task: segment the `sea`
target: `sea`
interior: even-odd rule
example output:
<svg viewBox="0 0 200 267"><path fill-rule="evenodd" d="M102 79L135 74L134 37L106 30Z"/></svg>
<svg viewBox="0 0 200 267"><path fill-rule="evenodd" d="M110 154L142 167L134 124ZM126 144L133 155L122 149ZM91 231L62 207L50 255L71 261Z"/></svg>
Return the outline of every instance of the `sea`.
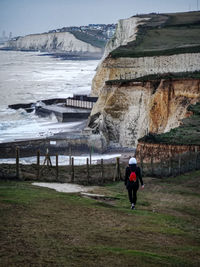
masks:
<svg viewBox="0 0 200 267"><path fill-rule="evenodd" d="M65 60L61 58L56 58L40 52L1 51L0 52L0 143L39 138L51 136L57 133L68 132L78 126L81 122L62 123L58 122L55 116L42 118L37 116L34 111L28 114L24 109L14 110L7 106L13 104L38 102L44 99L61 98L71 97L75 94L90 94L91 90L91 84L100 60ZM92 155L92 160L94 164L101 158L108 159L120 156L120 154L112 155ZM37 162L35 157L20 158L20 163L27 164ZM80 165L85 164L87 155L75 157L75 164ZM63 165L69 160L67 156L59 156L59 164ZM0 163L15 163L15 158L5 159L0 159ZM53 164L55 163L55 157L51 157Z"/></svg>
<svg viewBox="0 0 200 267"><path fill-rule="evenodd" d="M75 94L89 94L91 90L91 85L93 77L94 77L96 68L99 62L98 60L63 60L60 58L55 58L39 52L0 51L0 143L28 139L50 136L56 133L70 131L70 129L80 123L79 122L69 123L59 123L54 115L46 118L42 118L35 115L35 112L29 113L22 109L17 110L9 109L7 105L23 103L30 103L40 101L44 99L59 98L65 98L73 96Z"/></svg>

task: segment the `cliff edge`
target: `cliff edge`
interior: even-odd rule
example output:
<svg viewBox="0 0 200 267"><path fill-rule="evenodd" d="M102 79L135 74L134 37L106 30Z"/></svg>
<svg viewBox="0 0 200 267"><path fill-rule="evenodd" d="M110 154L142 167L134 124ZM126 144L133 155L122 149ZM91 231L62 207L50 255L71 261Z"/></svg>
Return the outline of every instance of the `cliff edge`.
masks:
<svg viewBox="0 0 200 267"><path fill-rule="evenodd" d="M53 53L73 53L93 55L101 58L104 49L86 42L79 39L73 34L69 32L56 32L54 33L33 34L22 37L20 37L15 40L11 40L6 43L1 49L15 50L24 51L41 51Z"/></svg>
<svg viewBox="0 0 200 267"><path fill-rule="evenodd" d="M144 15L130 18L124 22L120 21L117 28L115 36L110 40L105 49L105 54L101 63L98 67L97 72L93 80L92 89L92 96L98 96L98 102L94 105L88 125L92 130L93 133L103 135L108 145L115 145L133 147L137 146L137 140L150 132L155 133L163 133L167 132L181 124L181 120L190 115L187 109L190 104L195 104L200 101L200 36L198 33L200 29L199 12L190 12L186 13L166 14L159 15L155 14Z"/></svg>

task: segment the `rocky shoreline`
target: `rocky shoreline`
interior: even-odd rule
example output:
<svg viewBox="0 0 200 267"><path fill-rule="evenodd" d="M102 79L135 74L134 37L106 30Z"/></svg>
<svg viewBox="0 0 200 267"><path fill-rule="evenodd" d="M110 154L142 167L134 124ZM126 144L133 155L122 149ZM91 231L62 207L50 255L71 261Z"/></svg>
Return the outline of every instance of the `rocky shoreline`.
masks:
<svg viewBox="0 0 200 267"><path fill-rule="evenodd" d="M102 53L98 53L80 52L47 52L46 50L42 51L43 50L38 51L37 49L18 49L6 47L0 47L0 50L3 51L12 51L29 52L36 52L43 53L38 55L39 56L49 56L55 58L59 58L63 60L100 60L102 57Z"/></svg>
<svg viewBox="0 0 200 267"><path fill-rule="evenodd" d="M102 54L101 53L97 54L97 53L92 54L86 53L45 53L40 55L41 56L50 56L54 58L59 58L63 60L100 60L102 58Z"/></svg>

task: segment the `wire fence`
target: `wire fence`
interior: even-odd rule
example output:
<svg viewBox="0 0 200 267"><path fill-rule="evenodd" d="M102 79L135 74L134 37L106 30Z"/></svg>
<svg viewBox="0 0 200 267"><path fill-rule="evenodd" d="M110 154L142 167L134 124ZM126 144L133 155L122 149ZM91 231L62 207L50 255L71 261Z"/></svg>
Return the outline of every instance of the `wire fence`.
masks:
<svg viewBox="0 0 200 267"><path fill-rule="evenodd" d="M86 159L84 165L74 165L74 158L70 153L68 163L64 166L59 165L59 156L57 153L55 163L53 166L50 154L47 152L43 161L41 159L40 151L37 152L36 162L33 164L20 164L20 152L18 148L16 150L16 164L1 164L0 171L0 178L7 179L32 180L53 182L67 182L81 184L101 184L113 181L117 181L122 179L120 164L120 160L118 157L113 159L111 163L105 164L104 159L98 160L96 164L92 160L92 155L90 154Z"/></svg>
<svg viewBox="0 0 200 267"><path fill-rule="evenodd" d="M151 155L151 156L148 162L143 163L143 159L141 156L140 161L140 165L143 172L143 175L148 176L164 177L181 175L181 174L192 171L200 169L200 151L187 151L189 152L184 152L180 154L177 154L172 156L168 155L168 157L162 158L160 158L159 162L157 156Z"/></svg>
<svg viewBox="0 0 200 267"><path fill-rule="evenodd" d="M69 158L69 164L64 166L59 166L59 156L57 153L54 166L51 161L51 157L47 151L44 161L42 163L41 160L40 151L37 152L37 156L35 164L23 165L25 164L20 164L20 152L18 148L16 150L16 164L1 164L0 169L0 179L9 179L30 180L52 182L67 182L87 185L94 184L102 184L110 182L123 180L126 166L128 166L128 158L126 162L120 162L119 156L108 163L101 159L96 164L92 163L91 155L87 158L84 165L74 165L74 158L70 153ZM169 156L158 161L157 157L152 156L148 162L144 162L143 158L138 159L138 166L140 166L143 176L162 177L176 176L187 172L200 169L200 151L191 151L171 156Z"/></svg>

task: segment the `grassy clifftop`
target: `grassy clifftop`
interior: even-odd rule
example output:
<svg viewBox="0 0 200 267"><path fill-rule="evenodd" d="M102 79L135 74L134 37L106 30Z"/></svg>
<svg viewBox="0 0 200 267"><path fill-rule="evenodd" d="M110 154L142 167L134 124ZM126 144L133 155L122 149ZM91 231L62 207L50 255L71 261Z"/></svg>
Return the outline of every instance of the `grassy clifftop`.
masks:
<svg viewBox="0 0 200 267"><path fill-rule="evenodd" d="M104 48L106 44L106 40L102 39L102 38L98 38L99 34L102 37L101 35L102 35L101 33L95 34L97 35L92 34L88 31L89 32L74 31L70 31L76 38L82 41L90 44L96 47L98 47L104 49Z"/></svg>
<svg viewBox="0 0 200 267"><path fill-rule="evenodd" d="M191 53L200 52L200 12L189 12L185 13L163 14L152 14L140 16L146 18L151 18L144 24L139 26L136 41L130 42L125 46L121 46L111 52L111 57L115 58L122 57L134 57L153 56L168 55L184 53Z"/></svg>

